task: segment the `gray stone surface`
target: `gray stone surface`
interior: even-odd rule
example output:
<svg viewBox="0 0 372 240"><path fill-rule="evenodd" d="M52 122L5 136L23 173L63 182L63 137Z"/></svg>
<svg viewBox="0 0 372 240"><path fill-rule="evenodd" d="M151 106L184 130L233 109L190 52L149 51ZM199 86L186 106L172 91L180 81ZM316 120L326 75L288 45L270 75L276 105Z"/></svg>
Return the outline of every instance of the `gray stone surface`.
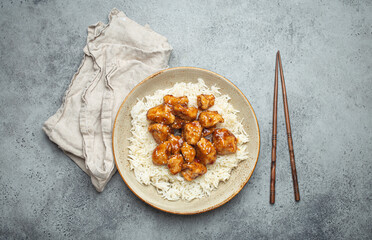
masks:
<svg viewBox="0 0 372 240"><path fill-rule="evenodd" d="M372 239L371 217L372 177L372 5L371 1L175 1L26 1L4 1L0 5L0 122L0 239L7 239L85 239L216 239ZM83 56L82 49L85 43L87 26L98 21L107 22L107 15L114 6L123 11L130 17L141 24L149 23L154 30L166 36L174 49L169 66L196 66L212 70L229 78L245 93L256 111L261 130L261 151L257 167L250 181L234 199L216 210L195 216L180 216L163 213L143 203L126 186L117 173L101 195L95 191L86 175L45 136L41 129L43 122L59 108L64 93ZM288 95L300 189L302 200L298 203L294 202L282 104L279 100L277 182L277 202L273 206L269 204L269 187L271 143L272 100L275 52L281 50Z"/></svg>

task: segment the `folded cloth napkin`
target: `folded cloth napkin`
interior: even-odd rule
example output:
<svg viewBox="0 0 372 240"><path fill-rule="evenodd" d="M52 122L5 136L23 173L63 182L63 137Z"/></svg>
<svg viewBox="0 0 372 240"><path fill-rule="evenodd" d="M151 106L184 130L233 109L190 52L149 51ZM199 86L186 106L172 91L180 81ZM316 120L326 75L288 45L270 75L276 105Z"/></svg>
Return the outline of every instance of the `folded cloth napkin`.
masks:
<svg viewBox="0 0 372 240"><path fill-rule="evenodd" d="M78 70L73 77L64 98L62 105L57 112L44 123L43 129L51 141L55 143L85 172L90 176L93 184L97 191L102 191L116 170L113 157L112 146L112 129L116 114L122 102L133 87L147 76L167 67L170 54L172 49L166 38L153 31L147 26L142 26L131 20L121 11L113 9L109 15L109 23L106 25L100 22L88 28L87 44L84 48L84 58Z"/></svg>

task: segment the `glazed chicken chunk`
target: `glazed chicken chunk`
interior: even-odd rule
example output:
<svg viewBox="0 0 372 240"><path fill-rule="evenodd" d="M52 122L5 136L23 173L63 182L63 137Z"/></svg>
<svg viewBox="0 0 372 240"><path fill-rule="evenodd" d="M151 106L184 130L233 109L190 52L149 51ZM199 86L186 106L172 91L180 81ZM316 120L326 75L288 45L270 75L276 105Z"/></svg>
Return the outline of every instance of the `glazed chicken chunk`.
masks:
<svg viewBox="0 0 372 240"><path fill-rule="evenodd" d="M193 107L185 107L181 105L177 104L179 105L174 106L174 112L176 116L184 120L191 121L195 120L197 118L198 110L197 108Z"/></svg>
<svg viewBox="0 0 372 240"><path fill-rule="evenodd" d="M202 134L202 128L201 124L197 121L193 121L193 122L185 124L185 125L182 132L182 136L185 141L189 144L191 145L195 145L200 139Z"/></svg>
<svg viewBox="0 0 372 240"><path fill-rule="evenodd" d="M196 152L194 148L186 142L184 142L181 148L181 152L183 156L185 161L189 163L193 162L196 154Z"/></svg>
<svg viewBox="0 0 372 240"><path fill-rule="evenodd" d="M223 123L224 121L224 120L220 114L216 111L204 111L200 113L199 117L199 121L202 127L207 128L213 127L214 126L218 123Z"/></svg>
<svg viewBox="0 0 372 240"><path fill-rule="evenodd" d="M214 105L215 99L214 95L208 95L202 94L197 96L197 104L200 110L205 110L209 108Z"/></svg>
<svg viewBox="0 0 372 240"><path fill-rule="evenodd" d="M174 129L182 129L186 123L190 122L185 120L184 120L180 118L176 117L174 122L171 124L171 128Z"/></svg>
<svg viewBox="0 0 372 240"><path fill-rule="evenodd" d="M181 172L184 161L184 160L181 154L175 154L177 155L172 155L168 160L168 167L171 173L174 175L180 172Z"/></svg>
<svg viewBox="0 0 372 240"><path fill-rule="evenodd" d="M167 140L170 135L172 132L171 128L168 126L164 124L158 123L152 123L148 128L149 131L152 135L156 142L157 143L159 144Z"/></svg>
<svg viewBox="0 0 372 240"><path fill-rule="evenodd" d="M173 107L177 105L185 106L185 107L187 106L189 101L187 96L175 97L172 95L167 95L163 97L163 99L165 104L170 105Z"/></svg>
<svg viewBox="0 0 372 240"><path fill-rule="evenodd" d="M210 127L212 128L204 128L202 132L202 137L204 137L208 136L213 133L213 131L217 128L214 127Z"/></svg>
<svg viewBox="0 0 372 240"><path fill-rule="evenodd" d="M175 136L172 134L170 134L168 138L169 143L170 141L171 147L171 153L174 154L178 154L180 151L181 147L183 143L183 139L179 136Z"/></svg>
<svg viewBox="0 0 372 240"><path fill-rule="evenodd" d="M191 181L199 176L200 176L206 173L207 172L207 168L202 164L195 161L194 162L186 164L183 165L183 169L181 173L185 179L185 180L190 181Z"/></svg>
<svg viewBox="0 0 372 240"><path fill-rule="evenodd" d="M154 150L152 156L152 160L155 165L163 165L167 164L167 161L170 155L171 151L171 144L169 141L165 141L157 146Z"/></svg>
<svg viewBox="0 0 372 240"><path fill-rule="evenodd" d="M199 142L197 143L196 148L196 156L200 161L202 163L205 165L214 163L217 157L216 149L215 148L211 142L204 138L201 138Z"/></svg>
<svg viewBox="0 0 372 240"><path fill-rule="evenodd" d="M172 113L172 108L167 105L159 105L157 106L152 108L148 110L147 115L148 120L153 121L159 123L167 124L171 124L175 121L175 117Z"/></svg>
<svg viewBox="0 0 372 240"><path fill-rule="evenodd" d="M214 145L218 154L221 155L231 154L236 152L237 150L237 138L228 130L224 128L222 128L214 131L212 139Z"/></svg>

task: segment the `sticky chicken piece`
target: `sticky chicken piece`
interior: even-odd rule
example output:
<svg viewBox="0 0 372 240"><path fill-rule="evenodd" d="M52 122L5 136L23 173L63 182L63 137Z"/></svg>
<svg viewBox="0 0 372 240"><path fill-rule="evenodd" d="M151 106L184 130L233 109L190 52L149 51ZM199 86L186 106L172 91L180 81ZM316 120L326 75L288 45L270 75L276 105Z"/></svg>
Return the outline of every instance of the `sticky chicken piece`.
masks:
<svg viewBox="0 0 372 240"><path fill-rule="evenodd" d="M175 117L172 113L172 108L167 105L159 105L157 106L152 108L148 110L147 115L148 120L153 121L159 123L167 124L171 124L175 121Z"/></svg>
<svg viewBox="0 0 372 240"><path fill-rule="evenodd" d="M187 107L189 101L187 96L175 97L172 95L167 95L163 97L164 103L173 107L179 104L180 105L186 107Z"/></svg>
<svg viewBox="0 0 372 240"><path fill-rule="evenodd" d="M202 164L195 161L194 162L186 164L183 164L183 169L181 173L185 179L185 180L190 181L206 173L207 172L207 168Z"/></svg>
<svg viewBox="0 0 372 240"><path fill-rule="evenodd" d="M215 148L211 142L204 138L201 138L199 142L197 143L196 148L196 156L200 161L201 163L205 165L214 163L217 157L216 149Z"/></svg>
<svg viewBox="0 0 372 240"><path fill-rule="evenodd" d="M159 144L167 140L171 133L172 133L172 129L167 125L159 123L152 123L154 124L150 124L148 128L149 131L152 135L155 141Z"/></svg>
<svg viewBox="0 0 372 240"><path fill-rule="evenodd" d="M176 116L180 118L188 121L192 121L196 119L197 118L198 110L197 108L193 107L185 107L181 105L177 104L179 105L174 106L174 112Z"/></svg>
<svg viewBox="0 0 372 240"><path fill-rule="evenodd" d="M174 122L172 123L171 128L174 129L179 129L183 128L185 124L189 122L189 121L184 120L180 118L176 117Z"/></svg>
<svg viewBox="0 0 372 240"><path fill-rule="evenodd" d="M200 110L205 110L213 106L215 101L215 99L214 95L206 95L202 94L197 96L197 104Z"/></svg>
<svg viewBox="0 0 372 240"><path fill-rule="evenodd" d="M152 156L152 160L155 165L163 165L167 164L167 161L170 155L171 151L171 144L169 141L165 141L157 146L154 150Z"/></svg>
<svg viewBox="0 0 372 240"><path fill-rule="evenodd" d="M201 125L198 121L193 121L193 122L185 124L185 125L182 132L182 136L185 141L189 144L191 145L195 145L200 139L202 134L202 129L203 129Z"/></svg>
<svg viewBox="0 0 372 240"><path fill-rule="evenodd" d="M181 148L181 152L183 156L185 161L189 163L193 162L196 154L196 152L194 148L186 142L184 142Z"/></svg>
<svg viewBox="0 0 372 240"><path fill-rule="evenodd" d="M225 155L235 153L237 150L237 138L228 130L224 128L222 128L214 131L212 139L214 145L218 154L221 155Z"/></svg>
<svg viewBox="0 0 372 240"><path fill-rule="evenodd" d="M177 174L177 173L181 172L183 166L184 160L181 154L175 154L177 155L172 155L168 160L168 164L167 164L170 171L173 175Z"/></svg>
<svg viewBox="0 0 372 240"><path fill-rule="evenodd" d="M213 127L211 128L204 128L202 132L202 137L204 137L208 136L213 133L213 131L217 128Z"/></svg>
<svg viewBox="0 0 372 240"><path fill-rule="evenodd" d="M205 111L201 112L198 119L203 128L210 128L214 126L218 123L223 123L224 121L224 120L220 114L216 111Z"/></svg>
<svg viewBox="0 0 372 240"><path fill-rule="evenodd" d="M168 140L171 144L171 153L174 154L178 154L180 151L182 145L184 141L183 140L181 137L182 136L176 136L172 134L170 134L168 138Z"/></svg>

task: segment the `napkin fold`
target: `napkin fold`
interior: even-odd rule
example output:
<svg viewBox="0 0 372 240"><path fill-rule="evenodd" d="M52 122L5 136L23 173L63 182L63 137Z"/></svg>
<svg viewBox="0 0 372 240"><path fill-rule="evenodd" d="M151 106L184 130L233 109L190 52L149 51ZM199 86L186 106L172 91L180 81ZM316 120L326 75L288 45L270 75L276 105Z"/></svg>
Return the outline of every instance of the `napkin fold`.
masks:
<svg viewBox="0 0 372 240"><path fill-rule="evenodd" d="M84 57L80 66L73 77L64 97L62 105L57 112L44 123L43 129L50 140L57 144L80 168L90 176L93 184L97 191L101 192L116 171L112 148L112 129L116 114L122 102L132 88L149 75L168 67L169 57L172 49L166 38L153 31L147 26L142 26L130 19L121 11L113 9L109 15L109 23L106 25L101 22L88 27L87 43L83 50Z"/></svg>

